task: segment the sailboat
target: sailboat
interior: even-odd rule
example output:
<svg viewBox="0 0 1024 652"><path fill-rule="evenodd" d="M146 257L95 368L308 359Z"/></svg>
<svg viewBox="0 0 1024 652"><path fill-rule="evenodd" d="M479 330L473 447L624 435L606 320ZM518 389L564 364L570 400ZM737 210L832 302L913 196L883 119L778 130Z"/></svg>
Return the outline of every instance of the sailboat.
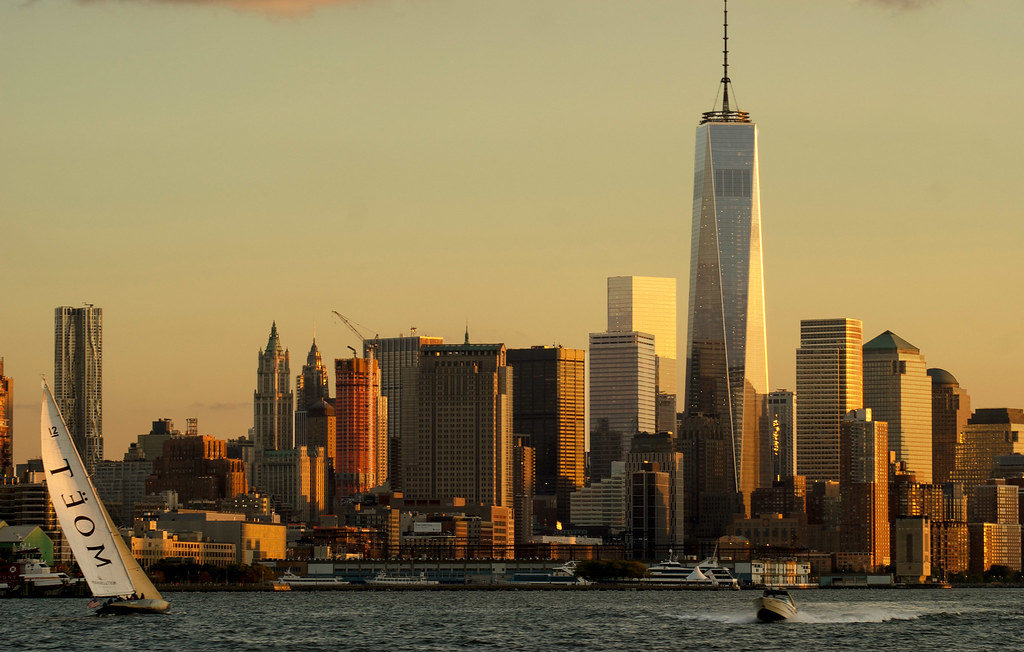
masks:
<svg viewBox="0 0 1024 652"><path fill-rule="evenodd" d="M99 599L97 613L163 613L170 605L161 596L133 556L124 540L118 532L91 481L48 386L42 381L43 401L41 416L41 445L43 466L50 497L62 531L94 596Z"/></svg>

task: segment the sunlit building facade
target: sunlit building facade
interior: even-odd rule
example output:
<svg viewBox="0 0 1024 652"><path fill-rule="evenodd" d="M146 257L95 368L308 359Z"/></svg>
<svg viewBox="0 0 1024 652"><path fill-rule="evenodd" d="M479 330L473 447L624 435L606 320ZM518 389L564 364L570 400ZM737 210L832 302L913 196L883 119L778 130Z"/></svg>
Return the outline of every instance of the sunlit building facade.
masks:
<svg viewBox="0 0 1024 652"><path fill-rule="evenodd" d="M266 348L258 353L257 387L254 393L254 439L257 457L264 450L290 450L293 446L293 414L294 398L291 388L291 378L289 362L289 352L282 347L275 322L272 327Z"/></svg>
<svg viewBox="0 0 1024 652"><path fill-rule="evenodd" d="M919 349L890 331L885 331L864 345L864 407L871 408L874 419L888 423L889 450L895 454L896 461L903 462L908 470L914 474L918 483L929 485L932 481L932 380L927 374L926 361Z"/></svg>
<svg viewBox="0 0 1024 652"><path fill-rule="evenodd" d="M862 322L856 319L837 318L801 320L800 345L796 353L796 390L800 403L800 412L796 427L797 472L807 477L809 481L839 480L839 443L840 423L848 412L863 407L863 377Z"/></svg>
<svg viewBox="0 0 1024 652"><path fill-rule="evenodd" d="M677 394L677 323L676 278L632 276L619 276L607 278L607 332L642 332L652 334L655 339L656 369L656 389L662 409L656 415L656 430L661 431L676 431L675 419Z"/></svg>
<svg viewBox="0 0 1024 652"><path fill-rule="evenodd" d="M760 420L768 387L758 164L757 128L746 112L729 109L727 76L723 79L724 95L722 110L705 113L697 130L695 153L686 365L686 412L691 415L714 416L728 439L728 472L734 487L749 505L750 494L761 482Z"/></svg>
<svg viewBox="0 0 1024 652"><path fill-rule="evenodd" d="M840 487L842 506L843 552L862 554L867 566L864 570L872 572L890 563L890 529L888 495L889 484L887 423L873 420L871 409L858 409L847 414L841 423L840 438Z"/></svg>
<svg viewBox="0 0 1024 652"><path fill-rule="evenodd" d="M1024 410L1013 408L982 408L974 411L967 423L955 446L954 463L950 476L952 482L961 483L968 487L981 484L995 475L996 457L1024 453Z"/></svg>
<svg viewBox="0 0 1024 652"><path fill-rule="evenodd" d="M13 466L13 379L4 375L4 360L0 357L0 476L14 476Z"/></svg>
<svg viewBox="0 0 1024 652"><path fill-rule="evenodd" d="M92 473L98 461L103 459L102 410L102 309L90 305L79 308L64 306L55 309L55 341L53 395L77 449L88 472Z"/></svg>
<svg viewBox="0 0 1024 652"><path fill-rule="evenodd" d="M387 477L379 477L382 458L385 470L387 453L386 410L382 403L379 368L376 358L362 358L340 359L335 361L336 377L336 412L337 428L336 432L337 450L335 458L340 498L366 492L384 482Z"/></svg>

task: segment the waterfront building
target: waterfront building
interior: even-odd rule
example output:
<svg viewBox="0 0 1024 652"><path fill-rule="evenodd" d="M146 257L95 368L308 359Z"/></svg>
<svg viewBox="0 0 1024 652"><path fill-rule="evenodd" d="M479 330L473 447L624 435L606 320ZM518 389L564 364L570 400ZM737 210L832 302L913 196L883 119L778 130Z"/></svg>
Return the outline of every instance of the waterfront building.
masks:
<svg viewBox="0 0 1024 652"><path fill-rule="evenodd" d="M326 454L323 448L309 448L302 446L295 449L276 451L265 451L260 466L261 489L270 497L273 506L286 522L315 523L327 509L326 466Z"/></svg>
<svg viewBox="0 0 1024 652"><path fill-rule="evenodd" d="M805 514L786 514L775 512L763 512L747 518L742 514L736 514L729 527L729 534L747 539L753 546L766 546L784 549L788 549L805 547L807 524L807 520Z"/></svg>
<svg viewBox="0 0 1024 652"><path fill-rule="evenodd" d="M859 569L871 573L890 564L890 530L888 496L889 480L887 423L872 420L872 410L864 408L848 412L840 426L840 489L842 504L842 542L845 553L863 553L867 568Z"/></svg>
<svg viewBox="0 0 1024 652"><path fill-rule="evenodd" d="M585 366L585 351L560 347L535 346L507 351L507 360L512 369L515 398L513 406L513 433L528 435L536 457L535 492L537 496L556 497L556 520L569 522L569 494L584 486L585 441L586 437L585 410L586 379ZM553 527L555 522L542 522L544 526Z"/></svg>
<svg viewBox="0 0 1024 652"><path fill-rule="evenodd" d="M626 528L625 507L626 493L625 462L618 461L611 464L611 472L608 477L581 488L570 495L570 521L574 527L604 530L611 534L621 533Z"/></svg>
<svg viewBox="0 0 1024 652"><path fill-rule="evenodd" d="M328 371L323 361L314 337L306 362L303 366L300 373L296 378L294 440L296 446L306 445L310 447L307 430L307 422L309 410L320 405L322 401L331 402L329 390Z"/></svg>
<svg viewBox="0 0 1024 652"><path fill-rule="evenodd" d="M747 112L731 105L726 46L722 82L722 107L703 114L696 132L686 356L686 414L715 417L728 442L726 472L732 483L731 491L742 495L745 508L749 508L750 493L761 484L761 425L764 397L768 389L757 128Z"/></svg>
<svg viewBox="0 0 1024 652"><path fill-rule="evenodd" d="M251 564L267 560L280 560L286 557L286 528L285 524L247 521L245 514L198 510L175 510L160 515L158 519L144 521L136 526L136 536L145 536L148 531L156 532L163 531L173 534L199 532L207 541L233 544L236 555L234 564Z"/></svg>
<svg viewBox="0 0 1024 652"><path fill-rule="evenodd" d="M4 359L0 357L0 477L7 476L13 476L14 472L13 461L13 438L14 426L13 379L4 375Z"/></svg>
<svg viewBox="0 0 1024 652"><path fill-rule="evenodd" d="M146 481L146 494L155 494L165 491L175 491L182 505L216 505L222 500L231 498L246 491L247 485L243 461L227 458L227 443L214 437L205 435L171 437L164 445L163 453L152 463L153 473Z"/></svg>
<svg viewBox="0 0 1024 652"><path fill-rule="evenodd" d="M810 481L839 480L839 445L840 425L845 415L851 411L863 407L863 377L862 324L861 320L846 318L801 320L800 329L800 345L796 353L796 392L800 402L800 411L796 427L797 473L806 476Z"/></svg>
<svg viewBox="0 0 1024 652"><path fill-rule="evenodd" d="M293 394L290 387L291 377L289 362L289 352L282 347L275 322L272 326L266 349L258 353L257 387L254 393L254 434L255 452L258 460L263 451L290 450L293 446Z"/></svg>
<svg viewBox="0 0 1024 652"><path fill-rule="evenodd" d="M220 543L207 540L199 533L187 533L175 534L162 530L151 530L144 532L145 536L131 536L130 547L132 555L140 564L145 569L164 559L173 558L176 562L190 560L196 564L224 567L236 563L237 555L234 543Z"/></svg>
<svg viewBox="0 0 1024 652"><path fill-rule="evenodd" d="M387 410L382 398L378 362L373 357L363 358L335 359L336 383L336 413L337 430L336 434L337 450L335 458L339 497L346 497L366 492L386 482L387 439L386 430Z"/></svg>
<svg viewBox="0 0 1024 652"><path fill-rule="evenodd" d="M676 431L677 379L677 327L676 278L633 276L618 276L607 278L607 333L644 332L654 336L656 363L655 387L658 407L655 427L658 432Z"/></svg>
<svg viewBox="0 0 1024 652"><path fill-rule="evenodd" d="M535 491L535 478L536 460L535 449L531 445L531 438L527 435L515 434L514 438L513 455L513 510L514 522L518 525L515 529L515 542L517 546L529 543L532 539L534 519L533 507Z"/></svg>
<svg viewBox="0 0 1024 652"><path fill-rule="evenodd" d="M420 363L418 369L407 369L403 384L403 406L402 455L404 496L416 500L449 500L455 497L464 497L469 505L493 505L511 508L513 491L512 423L513 375L507 363L505 344L469 344L467 333L466 343L455 345L426 345L421 348Z"/></svg>
<svg viewBox="0 0 1024 652"><path fill-rule="evenodd" d="M969 570L974 573L983 573L997 565L1006 567L1012 571L1020 571L1022 567L1021 552L1021 525L980 522L982 523L968 523L968 528L970 543L970 557Z"/></svg>
<svg viewBox="0 0 1024 652"><path fill-rule="evenodd" d="M945 579L954 574L965 572L969 569L970 555L970 541L968 523L948 520L944 522L931 521L931 560L934 575Z"/></svg>
<svg viewBox="0 0 1024 652"><path fill-rule="evenodd" d="M40 526L35 524L19 525L10 525L0 519L0 559L11 560L19 553L33 551L46 564L52 566L54 562L54 549L53 542Z"/></svg>
<svg viewBox="0 0 1024 652"><path fill-rule="evenodd" d="M683 454L675 451L675 441L671 433L664 432L652 435L642 434L634 436L630 451L626 457L627 496L634 496L634 487L629 483L636 473L646 469L645 464L654 463L658 465L660 472L668 475L667 495L669 502L669 521L664 537L659 536L657 545L661 545L662 539L666 540L668 548L675 550L682 550L685 543L685 519L684 515L685 497L684 465ZM627 523L632 523L633 515L627 511ZM658 548L662 554L667 555L667 549ZM649 540L649 545L655 540ZM654 550L648 547L648 552Z"/></svg>
<svg viewBox="0 0 1024 652"><path fill-rule="evenodd" d="M767 482L776 482L796 474L797 466L796 428L797 418L796 395L791 391L780 389L769 393L767 397L767 434L763 439L766 462L762 467L768 474Z"/></svg>
<svg viewBox="0 0 1024 652"><path fill-rule="evenodd" d="M987 408L975 410L969 419L955 447L954 458L954 467L951 473L951 480L969 486L979 485L995 475L996 457L1024 454L1024 439L1018 435L1024 431L1024 410L1013 408Z"/></svg>
<svg viewBox="0 0 1024 652"><path fill-rule="evenodd" d="M641 432L654 433L656 428L655 409L656 356L654 335L640 332L616 332L612 333L590 333L590 369L589 390L590 412L590 481L599 481L609 476L612 461L624 460L633 436Z"/></svg>
<svg viewBox="0 0 1024 652"><path fill-rule="evenodd" d="M893 560L897 580L915 583L924 583L932 574L932 546L931 519L924 517L917 518L899 518L894 524L894 553Z"/></svg>
<svg viewBox="0 0 1024 652"><path fill-rule="evenodd" d="M55 336L53 394L69 432L88 472L92 474L98 461L103 459L102 378L103 347L102 342L102 309L90 305L79 308L64 306L55 308Z"/></svg>
<svg viewBox="0 0 1024 652"><path fill-rule="evenodd" d="M671 512L670 503L671 486L669 474L661 471L658 462L641 462L640 468L630 473L627 491L628 505L627 518L631 556L638 559L655 560L664 558L671 546Z"/></svg>
<svg viewBox="0 0 1024 652"><path fill-rule="evenodd" d="M28 465L18 465L15 476L4 478L0 486L0 520L11 526L39 525L53 543L54 561L66 564L72 561L72 553L60 527L45 482L45 474L42 469L41 459L29 460Z"/></svg>
<svg viewBox="0 0 1024 652"><path fill-rule="evenodd" d="M943 369L933 368L926 371L932 382L932 467L933 481L938 484L949 482L955 462L955 449L958 438L964 430L971 414L969 394L961 387L953 375Z"/></svg>
<svg viewBox="0 0 1024 652"><path fill-rule="evenodd" d="M919 349L892 332L887 330L864 345L864 407L871 408L875 419L888 423L889 450L893 452L896 460L904 462L907 468L915 474L918 482L928 484L932 482L932 380L926 373L927 365Z"/></svg>
<svg viewBox="0 0 1024 652"><path fill-rule="evenodd" d="M398 491L402 490L401 436L403 420L402 409L404 389L403 376L407 369L417 369L420 361L420 351L422 346L443 344L443 337L416 336L413 328L410 335L390 338L376 338L364 340L363 347L363 357L372 356L377 359L380 371L381 394L387 401L388 470L387 475L393 490Z"/></svg>
<svg viewBox="0 0 1024 652"><path fill-rule="evenodd" d="M390 505L404 513L401 520L403 524L399 556L420 559L428 558L513 559L515 551L514 538L514 518L512 508L492 505L474 504L461 497L437 500L421 500L393 497Z"/></svg>

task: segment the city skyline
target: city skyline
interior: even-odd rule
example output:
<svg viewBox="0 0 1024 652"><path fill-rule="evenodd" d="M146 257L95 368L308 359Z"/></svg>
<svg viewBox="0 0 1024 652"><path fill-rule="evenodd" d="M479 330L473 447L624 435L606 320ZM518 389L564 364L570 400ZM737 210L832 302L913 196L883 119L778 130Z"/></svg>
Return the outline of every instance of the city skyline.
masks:
<svg viewBox="0 0 1024 652"><path fill-rule="evenodd" d="M129 106L115 107L54 69L77 44L71 25L84 20L100 32L160 22L200 46L181 60L191 72L211 45L188 28L206 20L239 43L276 33L297 52L287 62L323 63L313 48L295 45L303 37L323 48L329 26L396 37L418 20L437 21L459 8L462 26L481 26L506 8L471 9L467 3L375 2L331 7L285 22L224 9L108 3L32 5L0 10L13 29L12 51L27 53L45 28L67 41L22 69L0 62L17 101L0 109L12 128L13 146L0 164L6 178L4 227L12 288L0 311L6 374L19 382L52 368L49 316L54 306L90 301L104 308L104 436L107 457L116 459L154 418L198 416L213 435L238 436L251 426L251 353L276 318L289 347L303 351L318 321L325 358L343 357L353 338L328 321L334 307L392 336L412 325L457 342L467 316L475 339L520 347L554 342L580 349L603 322L602 278L619 274L686 278L693 116L710 107L718 49L718 3L697 7L650 1L635 8L521 5L522 16L558 18L533 36L530 63L560 49L569 20L579 21L568 57L546 76L514 63L495 46L482 50L514 81L513 88L539 97L498 96L529 111L509 129L487 117L493 105L467 100L460 74L477 83L483 71L445 58L440 70L420 68L402 48L383 64L401 80L423 74L442 83L421 118L405 131L383 118L376 138L355 139L344 117L366 129L361 102L408 98L346 68L345 81L367 91L335 122L316 112L309 131L286 120L278 136L268 136L260 113L240 110L247 97L273 118L306 115L266 95L243 74L218 95L201 74L194 86L171 74L168 88L184 92L175 112L151 111L162 96L143 91L147 63L165 73L178 44L160 42L112 79L101 74L127 34L91 48L71 69ZM1000 305L1001 290L1023 280L1009 253L1019 231L1009 193L1020 136L966 118L966 103L998 103L981 89L993 82L981 60L1007 57L980 34L1009 30L1017 6L997 2L972 10L939 1L912 11L892 11L857 3L810 9L810 3L739 3L731 11L733 68L743 110L755 110L763 126L761 173L765 189L765 254L770 387L792 388L799 319L848 315L864 321L866 335L890 329L907 337L969 388L976 407L1019 406L1024 390L1012 372L1024 359L1014 346L1016 309ZM285 261L302 260L313 225L326 230L322 239L391 240L398 253L364 252L337 268L337 255L326 246L309 260L319 279L332 272L351 282L328 298L322 287L300 288L291 275L263 271L254 252L271 244L253 233L266 229L278 234ZM180 157L206 156L229 168L248 156L261 160L331 126L330 151L313 147L292 172L271 164L263 177L251 164L225 175L222 198L210 193L222 184L204 168L189 173ZM399 258L425 246L466 248L482 236L501 242L517 262L493 262L473 252L462 267L421 266ZM446 178L464 176L496 142L503 154L464 184L410 175L454 142L455 160L445 159ZM39 405L31 391L16 395L15 461L37 454L29 431ZM559 186L518 166L519 158L536 154L537 140L545 140L544 157L564 157ZM623 218L648 221L667 237L611 236L602 229ZM442 28L439 35L414 41L440 56L482 45L472 31L446 51L437 39L452 36ZM949 284L922 284L925 270L947 269L973 310L949 300ZM599 47L611 29L645 47L614 51L620 60L603 59ZM766 44L766 26L786 24L807 38L801 45ZM292 86L298 101L333 78L314 66ZM543 233L555 241L580 240L552 271L550 245L532 246ZM882 228L896 241L917 243L866 257ZM833 46L836 29L812 34L810 23L839 17L848 33ZM843 115L838 135L800 116ZM433 224L409 240L398 223L416 219ZM97 124L122 146L111 148L86 136ZM892 163L868 157L883 144L903 151ZM880 60L916 93L876 76ZM795 51L822 47L824 62L795 61ZM327 178L356 169L357 180L334 189ZM516 20L501 36L514 44L528 21ZM439 106L468 112L445 116L458 127L440 128ZM547 100L560 73L577 81ZM582 144L605 132L603 157ZM397 150L410 162L381 177ZM214 69L224 74L240 63L230 53ZM280 68L265 71L270 85L290 79ZM858 38L871 38L875 53L852 48ZM794 96L798 72L815 81ZM280 192L246 194L262 180ZM877 96L860 93L868 79L881 85ZM209 122L181 117L206 110L215 116ZM999 99L1011 105L1020 91L1010 86ZM857 62L839 62L845 46L859 55ZM134 146L155 146L158 157L141 156ZM56 161L74 174L51 176ZM430 277L430 292L408 279ZM649 69L635 80L625 74L643 65ZM678 318L679 336L687 327L684 307ZM611 105L584 101L616 95ZM174 364L187 349L190 367ZM95 247L108 248L97 267ZM977 50L956 61L966 44ZM827 76L815 66L839 66ZM485 221L512 227L498 232Z"/></svg>

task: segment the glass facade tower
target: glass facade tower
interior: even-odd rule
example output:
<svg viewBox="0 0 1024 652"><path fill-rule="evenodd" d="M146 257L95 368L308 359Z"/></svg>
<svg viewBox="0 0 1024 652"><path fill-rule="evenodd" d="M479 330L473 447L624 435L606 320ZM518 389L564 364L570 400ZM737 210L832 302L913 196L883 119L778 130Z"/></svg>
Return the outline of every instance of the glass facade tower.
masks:
<svg viewBox="0 0 1024 652"><path fill-rule="evenodd" d="M726 99L723 110L705 113L696 138L686 365L686 412L716 417L730 445L727 464L732 486L722 488L748 496L760 483L760 421L768 388L756 127L744 112L729 110Z"/></svg>

